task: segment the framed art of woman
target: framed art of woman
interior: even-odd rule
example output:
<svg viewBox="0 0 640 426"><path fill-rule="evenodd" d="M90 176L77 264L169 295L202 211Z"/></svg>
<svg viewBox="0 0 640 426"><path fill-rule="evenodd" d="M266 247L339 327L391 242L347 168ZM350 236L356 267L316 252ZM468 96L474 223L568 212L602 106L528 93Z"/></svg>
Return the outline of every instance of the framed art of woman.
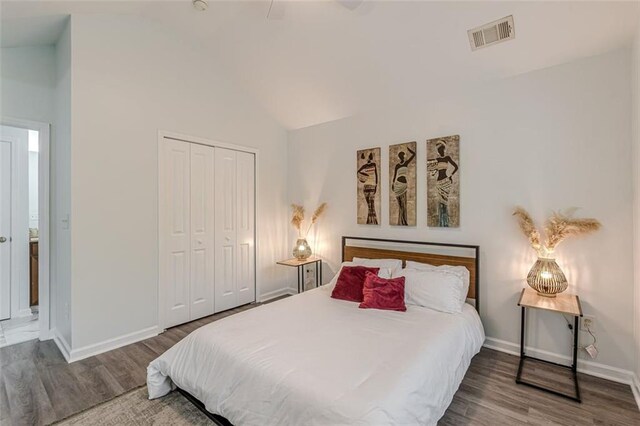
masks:
<svg viewBox="0 0 640 426"><path fill-rule="evenodd" d="M357 152L357 171L358 183L357 206L357 224L379 225L378 219L380 208L379 177L378 169L380 162L380 148L372 148L374 149L361 150Z"/></svg>
<svg viewBox="0 0 640 426"><path fill-rule="evenodd" d="M416 166L414 161L416 153L416 142L403 143L389 146L389 169L390 183L389 204L389 221L391 225L404 226L416 226Z"/></svg>
<svg viewBox="0 0 640 426"><path fill-rule="evenodd" d="M459 136L455 135L442 138L427 140L427 183L428 227L459 227Z"/></svg>

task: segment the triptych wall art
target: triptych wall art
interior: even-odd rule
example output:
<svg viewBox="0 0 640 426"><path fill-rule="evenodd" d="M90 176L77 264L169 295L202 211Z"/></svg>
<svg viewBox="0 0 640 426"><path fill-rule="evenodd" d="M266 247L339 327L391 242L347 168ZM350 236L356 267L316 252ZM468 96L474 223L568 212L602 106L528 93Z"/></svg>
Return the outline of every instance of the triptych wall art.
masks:
<svg viewBox="0 0 640 426"><path fill-rule="evenodd" d="M459 134L426 141L427 227L459 227L460 220L459 147ZM389 167L388 171L389 193L389 224L396 226L416 226L417 210L416 202L417 164L416 156L417 142L408 142L389 146ZM357 176L358 180L357 197L357 224L376 225L381 224L381 147L357 151Z"/></svg>

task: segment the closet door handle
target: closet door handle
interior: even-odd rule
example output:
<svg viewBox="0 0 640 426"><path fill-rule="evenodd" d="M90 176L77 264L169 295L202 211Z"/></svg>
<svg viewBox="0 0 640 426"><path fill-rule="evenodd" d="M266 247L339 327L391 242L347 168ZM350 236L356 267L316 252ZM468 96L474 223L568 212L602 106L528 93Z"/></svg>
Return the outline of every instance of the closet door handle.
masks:
<svg viewBox="0 0 640 426"><path fill-rule="evenodd" d="M7 240L7 238L3 236L1 236L0 239L0 243L5 243Z"/></svg>

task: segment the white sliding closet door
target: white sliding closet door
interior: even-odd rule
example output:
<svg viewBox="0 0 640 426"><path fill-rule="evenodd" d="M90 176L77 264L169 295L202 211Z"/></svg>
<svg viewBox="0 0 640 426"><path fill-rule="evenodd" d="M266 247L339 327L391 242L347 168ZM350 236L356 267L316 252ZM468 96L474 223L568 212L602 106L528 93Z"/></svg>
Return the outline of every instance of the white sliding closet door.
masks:
<svg viewBox="0 0 640 426"><path fill-rule="evenodd" d="M215 189L217 210L215 219L216 239L216 253L217 265L216 270L215 307L216 313L237 306L236 274L237 262L237 183L236 177L237 173L237 151L226 149L216 148L215 162L216 172Z"/></svg>
<svg viewBox="0 0 640 426"><path fill-rule="evenodd" d="M255 156L249 153L220 148L216 148L216 258L217 262L216 273L216 292L215 303L217 312L255 301Z"/></svg>
<svg viewBox="0 0 640 426"><path fill-rule="evenodd" d="M190 321L190 256L191 252L190 209L190 144L184 142L166 139L160 150L161 173L160 188L160 230L163 234L161 239L164 243L161 248L160 273L162 292L161 302L164 313L164 326L168 327Z"/></svg>
<svg viewBox="0 0 640 426"><path fill-rule="evenodd" d="M166 328L255 301L255 154L182 141L165 137L160 142L159 172L160 292L160 307L162 314L162 326Z"/></svg>
<svg viewBox="0 0 640 426"><path fill-rule="evenodd" d="M191 267L190 296L191 310L190 319L194 320L214 313L214 285L215 249L214 230L215 223L214 196L214 148L190 143L191 155L191 187L190 191L191 197L190 209L191 215L191 252L190 261Z"/></svg>
<svg viewBox="0 0 640 426"><path fill-rule="evenodd" d="M237 167L236 171L237 191L237 282L238 306L255 301L255 169L254 154L243 152L237 152Z"/></svg>

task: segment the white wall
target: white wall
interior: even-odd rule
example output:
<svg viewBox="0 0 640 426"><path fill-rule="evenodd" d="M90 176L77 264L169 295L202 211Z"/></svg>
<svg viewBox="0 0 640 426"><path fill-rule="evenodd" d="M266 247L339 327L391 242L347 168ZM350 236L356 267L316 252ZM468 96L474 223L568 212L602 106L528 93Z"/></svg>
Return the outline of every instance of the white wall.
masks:
<svg viewBox="0 0 640 426"><path fill-rule="evenodd" d="M44 46L40 47L26 47L0 48L0 116L50 123L54 121L55 62L56 63L55 51L52 46Z"/></svg>
<svg viewBox="0 0 640 426"><path fill-rule="evenodd" d="M50 194L51 208L50 232L51 238L50 274L51 316L51 328L55 330L57 336L69 348L72 344L71 321L71 237L69 227L64 224L71 211L71 112L72 78L71 23L70 20L55 47L56 59L55 116L54 123L52 127L51 162L51 190Z"/></svg>
<svg viewBox="0 0 640 426"><path fill-rule="evenodd" d="M55 46L0 48L0 116L42 122L51 124L51 160L50 183L51 217L50 242L50 325L57 335L69 346L72 340L70 314L71 297L70 286L70 269L71 261L70 234L68 230L63 229L62 220L70 213L70 174L71 66L70 33L68 27Z"/></svg>
<svg viewBox="0 0 640 426"><path fill-rule="evenodd" d="M640 146L640 22L632 46L632 144L633 190L634 209L633 211L634 225L633 235L634 285L635 296L634 299L634 331L635 353L635 376L636 396L640 403L640 257Z"/></svg>
<svg viewBox="0 0 640 426"><path fill-rule="evenodd" d="M70 321L62 322L59 314L56 322L57 304L70 305L68 280L57 278L56 273L62 274L69 270L70 254L69 240L60 239L64 236L56 228L56 219L60 217L60 209L68 195L69 181L61 178L69 168L69 157L64 155L64 141L62 128L65 121L70 121L70 109L65 110L62 106L67 104L70 95L69 60L69 48L66 49L66 61L61 59L64 43L60 43L56 46L21 47L0 49L0 116L42 122L51 124L51 203L52 224L51 235L51 311L51 326L58 329L70 341ZM67 261L61 265L56 264L60 261ZM67 32L67 46L70 39ZM66 81L63 75L66 69Z"/></svg>
<svg viewBox="0 0 640 426"><path fill-rule="evenodd" d="M274 262L287 254L283 252L287 239L287 133L282 128L219 71L219 67L191 41L181 41L180 35L137 17L98 15L74 15L72 23L73 59L72 142L72 290L73 350L85 350L92 345L124 336L142 336L158 324L158 187L157 144L158 130L166 130L260 149L259 164L258 220L260 249L258 255L259 296L282 288L282 271Z"/></svg>
<svg viewBox="0 0 640 426"><path fill-rule="evenodd" d="M524 206L540 221L554 209L581 206L580 215L598 218L604 226L597 234L566 241L557 250L558 260L570 282L569 291L579 294L585 313L596 316L600 363L626 370L633 369L633 312L632 221L630 87L630 51L622 50L497 82L467 93L453 93L445 99L425 99L424 105L345 119L291 132L289 137L290 199L313 207L321 200L328 202L329 208L317 231L316 251L330 261L325 278L340 262L340 235L355 235L415 240L479 244L481 248L481 313L487 335L494 343L513 350L519 342L519 310L516 305L525 278L536 257L510 215L515 204ZM389 144L418 140L418 227L403 229L388 226L388 179L382 179L382 227L356 225L356 149L382 146L382 171L387 173ZM457 229L431 229L426 227L426 180L425 139L459 133L461 137L461 227ZM528 343L541 349L569 356L571 335L562 316L538 315ZM582 343L588 342L581 332Z"/></svg>
<svg viewBox="0 0 640 426"><path fill-rule="evenodd" d="M56 61L55 48L51 46L40 46L36 47L0 48L0 116L49 123L53 123L55 114L54 106L55 100L55 85ZM37 214L37 154L29 153L29 216L33 213ZM38 227L31 219L29 227Z"/></svg>

